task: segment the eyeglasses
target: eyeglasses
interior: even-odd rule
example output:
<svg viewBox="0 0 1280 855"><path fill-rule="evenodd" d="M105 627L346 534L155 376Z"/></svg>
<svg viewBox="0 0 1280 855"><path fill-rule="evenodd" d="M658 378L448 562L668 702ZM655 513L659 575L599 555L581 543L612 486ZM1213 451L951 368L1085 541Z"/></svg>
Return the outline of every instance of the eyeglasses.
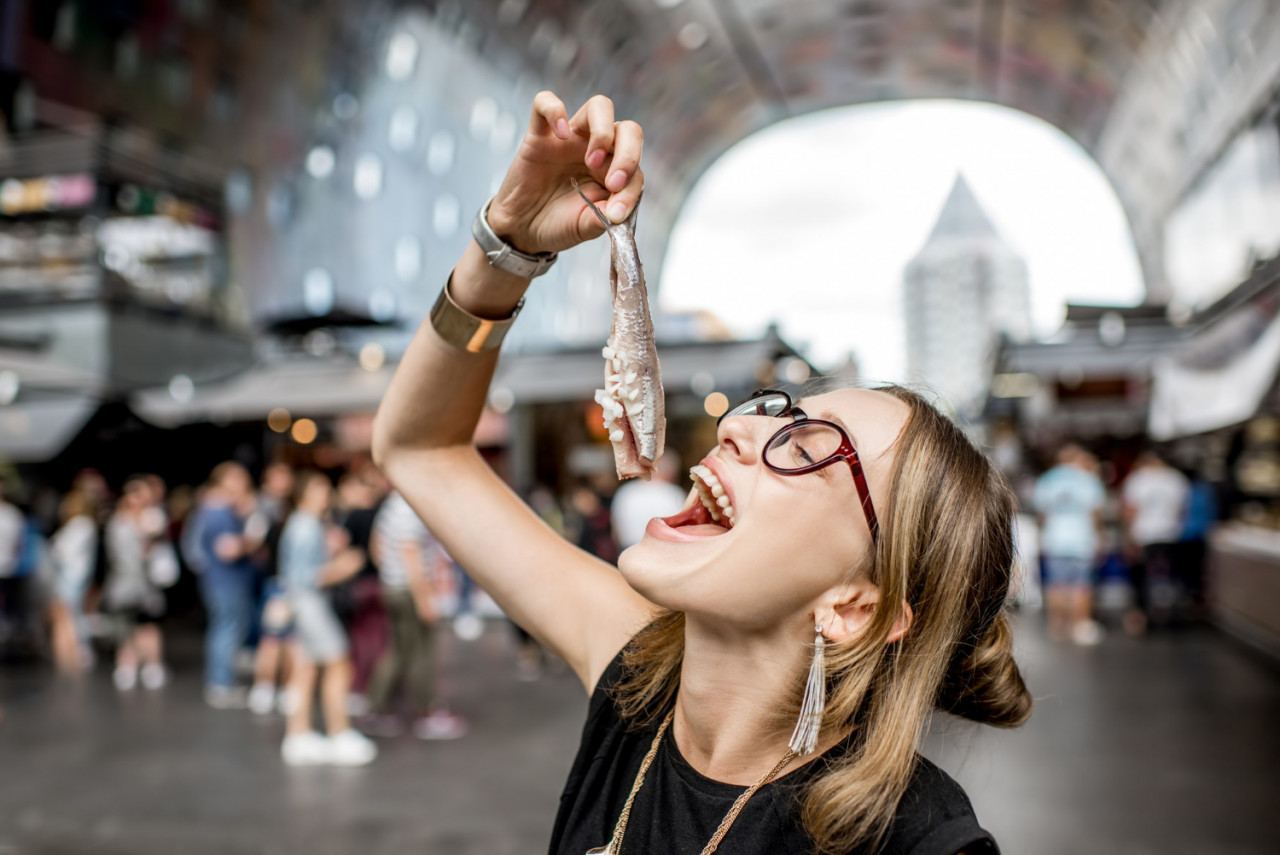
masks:
<svg viewBox="0 0 1280 855"><path fill-rule="evenodd" d="M849 466L865 517L874 543L878 535L878 522L859 455L844 429L832 422L809 418L803 410L795 406L787 393L775 390L760 390L721 416L717 424L729 417L751 415L775 418L791 417L793 421L779 429L765 444L762 460L769 469L781 475L796 476L818 471L838 461L845 461Z"/></svg>

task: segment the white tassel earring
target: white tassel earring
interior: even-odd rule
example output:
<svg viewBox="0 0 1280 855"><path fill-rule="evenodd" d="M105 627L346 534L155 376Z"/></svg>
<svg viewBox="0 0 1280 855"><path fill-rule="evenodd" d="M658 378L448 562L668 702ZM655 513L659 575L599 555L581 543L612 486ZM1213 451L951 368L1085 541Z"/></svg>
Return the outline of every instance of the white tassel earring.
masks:
<svg viewBox="0 0 1280 855"><path fill-rule="evenodd" d="M789 742L789 747L800 756L812 754L816 749L825 707L826 691L824 640L820 625L815 625L815 647L806 683L800 712L797 724Z"/></svg>

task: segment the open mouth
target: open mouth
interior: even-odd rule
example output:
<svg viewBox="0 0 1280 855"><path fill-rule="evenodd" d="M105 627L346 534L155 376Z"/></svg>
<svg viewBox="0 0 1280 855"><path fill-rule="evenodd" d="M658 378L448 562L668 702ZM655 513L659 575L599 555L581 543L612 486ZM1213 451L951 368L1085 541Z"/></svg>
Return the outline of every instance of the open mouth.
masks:
<svg viewBox="0 0 1280 855"><path fill-rule="evenodd" d="M726 534L735 525L735 510L725 489L714 473L706 466L701 464L691 468L690 473L698 501L680 513L663 519L664 523L672 529L678 529L682 535L705 537Z"/></svg>

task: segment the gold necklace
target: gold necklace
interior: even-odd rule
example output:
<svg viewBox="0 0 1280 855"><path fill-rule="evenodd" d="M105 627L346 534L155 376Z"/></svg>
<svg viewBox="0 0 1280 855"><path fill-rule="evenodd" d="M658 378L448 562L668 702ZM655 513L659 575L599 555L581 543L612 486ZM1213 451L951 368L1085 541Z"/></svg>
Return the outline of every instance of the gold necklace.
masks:
<svg viewBox="0 0 1280 855"><path fill-rule="evenodd" d="M662 739L673 719L674 709L664 719L641 765L617 823L611 840L606 846L589 849L587 855L620 855L622 843L634 800L654 759ZM712 855L749 799L763 786L772 780L797 754L789 747L773 768L758 780L738 797L703 850L701 855Z"/></svg>

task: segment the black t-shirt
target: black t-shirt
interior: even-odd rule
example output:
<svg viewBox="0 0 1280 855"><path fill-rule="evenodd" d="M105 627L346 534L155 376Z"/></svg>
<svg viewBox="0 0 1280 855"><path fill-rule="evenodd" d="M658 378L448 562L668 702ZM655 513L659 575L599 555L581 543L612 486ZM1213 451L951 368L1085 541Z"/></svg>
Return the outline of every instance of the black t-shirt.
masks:
<svg viewBox="0 0 1280 855"><path fill-rule="evenodd" d="M609 692L622 676L621 654L605 670L592 696L581 744L562 796L550 847L550 855L579 855L608 843L639 768L658 726L631 732L619 716ZM669 733L665 736L635 800L624 841L624 853L700 853L744 788L704 778L684 760ZM937 766L920 756L881 848L858 847L848 855L999 855L994 839L979 826L964 790ZM800 799L804 785L852 746L848 740L817 759L761 788L746 804L718 849L728 855L813 853L813 845L800 820Z"/></svg>

